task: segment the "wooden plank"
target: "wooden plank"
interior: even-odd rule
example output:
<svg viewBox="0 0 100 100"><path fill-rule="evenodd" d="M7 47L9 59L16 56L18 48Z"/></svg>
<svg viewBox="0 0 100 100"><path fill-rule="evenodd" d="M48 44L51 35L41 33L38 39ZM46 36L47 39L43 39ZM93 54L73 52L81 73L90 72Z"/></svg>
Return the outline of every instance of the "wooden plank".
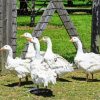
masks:
<svg viewBox="0 0 100 100"><path fill-rule="evenodd" d="M13 5L17 5L17 4L16 0L11 1L13 2ZM14 8L13 7L13 9L14 9Z"/></svg>
<svg viewBox="0 0 100 100"><path fill-rule="evenodd" d="M2 46L2 37L3 29L2 26L3 28L2 21L3 21L2 18L2 0L0 0L0 49ZM0 51L0 73L2 69L2 53Z"/></svg>
<svg viewBox="0 0 100 100"><path fill-rule="evenodd" d="M2 38L2 45L3 47L6 43L7 44L6 31L7 18L6 17L6 10L7 0L2 0L2 15L3 25L3 29L2 33L3 31ZM2 62L2 71L4 74L6 70L5 69L5 65L6 57L4 56L6 56L5 52L3 52L2 59L3 59Z"/></svg>
<svg viewBox="0 0 100 100"><path fill-rule="evenodd" d="M0 0L0 49L3 45L3 0ZM2 69L4 66L4 59L3 52L0 52L0 74L2 70Z"/></svg>
<svg viewBox="0 0 100 100"><path fill-rule="evenodd" d="M92 28L91 41L91 51L92 51L96 53L100 53L100 0L93 0L92 14Z"/></svg>
<svg viewBox="0 0 100 100"><path fill-rule="evenodd" d="M16 4L16 0L1 0L0 1L2 1L2 4L0 3L2 7L1 6L0 9L2 8L2 11L0 10L0 15L3 15L1 16L0 17L1 21L0 19L0 28L1 26L0 30L0 34L2 37L2 41L0 41L0 47L7 44L11 45L14 51L14 55L15 55L16 49L16 32L17 26L16 19L17 15ZM2 56L2 60L1 59L0 62L1 64L1 60L2 62L2 67L0 67L1 68L3 73L7 72L6 71L4 65L5 60L6 62L6 57L5 59L6 54L2 53L4 54L0 55L1 58Z"/></svg>
<svg viewBox="0 0 100 100"><path fill-rule="evenodd" d="M16 1L13 1L12 8L12 17L14 18L15 17L16 19L17 15L17 8L15 2Z"/></svg>
<svg viewBox="0 0 100 100"><path fill-rule="evenodd" d="M50 2L47 7L47 8L44 12L39 22L35 28L32 34L34 36L39 37L42 33L46 27L51 17L54 13L55 12L55 8L51 0ZM44 16L45 16L45 17L44 18Z"/></svg>
<svg viewBox="0 0 100 100"><path fill-rule="evenodd" d="M7 0L3 0L3 5L2 3L3 9L3 45L7 44L7 39L6 36L7 38L6 33L6 29L7 21L6 14L6 10Z"/></svg>
<svg viewBox="0 0 100 100"><path fill-rule="evenodd" d="M11 45L11 41L12 31L12 0L7 0L7 6L6 10L7 14L6 13L7 17L7 21L6 32L7 44Z"/></svg>
<svg viewBox="0 0 100 100"><path fill-rule="evenodd" d="M68 12L66 10L63 5L62 0L52 0L55 7L56 7L58 14L61 19L64 26L70 37L73 36L78 36L77 32L71 20L70 19Z"/></svg>
<svg viewBox="0 0 100 100"><path fill-rule="evenodd" d="M15 57L15 53L16 51L15 52L16 48L15 50L16 40L16 36L17 24L16 26L17 22L16 24L17 12L16 7L15 0L8 0L7 3L7 32L6 30L8 44L11 45L12 48L14 53L14 57Z"/></svg>
<svg viewBox="0 0 100 100"><path fill-rule="evenodd" d="M0 28L4 27L1 25L3 24L3 20L1 18L0 20ZM1 16L2 16L2 15L1 14Z"/></svg>
<svg viewBox="0 0 100 100"><path fill-rule="evenodd" d="M12 3L12 38L11 36L12 42L11 41L12 45L11 43L13 50L13 54L15 58L16 54L16 40L17 26L17 5L16 0L13 0Z"/></svg>

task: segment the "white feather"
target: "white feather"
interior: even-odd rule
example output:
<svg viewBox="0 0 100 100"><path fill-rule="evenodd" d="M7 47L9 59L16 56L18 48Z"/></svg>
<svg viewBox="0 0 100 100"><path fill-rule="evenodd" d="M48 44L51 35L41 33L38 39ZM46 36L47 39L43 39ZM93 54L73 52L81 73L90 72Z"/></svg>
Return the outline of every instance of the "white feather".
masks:
<svg viewBox="0 0 100 100"><path fill-rule="evenodd" d="M84 53L82 48L82 44L78 37L72 37L72 41L76 43L78 47L77 53L74 59L74 61L78 67L79 68L83 69L86 73L92 73L99 72L100 70L100 55L98 54L96 54L92 52L88 53Z"/></svg>
<svg viewBox="0 0 100 100"><path fill-rule="evenodd" d="M51 69L55 71L58 75L61 74L68 72L70 72L74 71L73 67L71 66L74 64L71 64L65 59L61 56L57 54L53 53L52 48L52 43L50 38L48 37L43 37L42 40L47 43L47 48L46 52L44 56L44 60L49 64Z"/></svg>

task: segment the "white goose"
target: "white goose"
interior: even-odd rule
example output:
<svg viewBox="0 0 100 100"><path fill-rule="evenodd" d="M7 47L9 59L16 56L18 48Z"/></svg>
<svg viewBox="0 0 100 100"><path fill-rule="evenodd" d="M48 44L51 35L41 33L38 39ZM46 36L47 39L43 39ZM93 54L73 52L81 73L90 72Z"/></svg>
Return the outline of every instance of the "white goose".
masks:
<svg viewBox="0 0 100 100"><path fill-rule="evenodd" d="M28 47L25 57L27 59L31 59L35 57L36 49L35 51L34 44L28 41ZM22 35L20 36L23 37L27 37L27 36L31 38L32 38L32 35L29 33L27 32ZM40 51L40 53L43 57L44 54L44 51Z"/></svg>
<svg viewBox="0 0 100 100"><path fill-rule="evenodd" d="M37 51L35 51L33 43L29 42L28 43L28 47L25 57L25 59L33 59L31 58L35 57L35 52Z"/></svg>
<svg viewBox="0 0 100 100"><path fill-rule="evenodd" d="M31 71L30 69L31 75L31 77L34 83L37 84L37 87L40 86L38 85L43 83L45 88L46 87L48 86L48 82L49 83L55 84L56 82L56 76L57 76L55 72L54 72L49 68L48 64L44 63L46 62L42 62L43 60L43 58L40 54L40 45L39 40L35 37L30 37L30 35L26 34L28 35L24 34L23 33L23 37L24 37L29 41L33 43L36 51L35 56L33 59L33 61L31 63L31 69L30 67Z"/></svg>
<svg viewBox="0 0 100 100"><path fill-rule="evenodd" d="M28 81L28 77L29 71L30 67L29 69L30 65L29 60L22 60L22 59L17 57L16 59L13 58L13 54L12 49L9 45L7 45L3 46L0 50L1 51L5 51L3 50L8 51L7 60L7 62L5 64L6 69L7 69L13 72L15 71L19 79L19 83L18 86L22 85L21 84L21 80L22 78L26 78L26 81Z"/></svg>
<svg viewBox="0 0 100 100"><path fill-rule="evenodd" d="M76 43L76 44L78 48L76 49L78 49L77 52L76 57L75 55L74 61L78 68L80 68L84 70L86 74L86 79L88 82L88 77L90 73L92 76L92 81L93 79L93 74L100 71L100 55L98 54L96 54L92 52L88 53L84 53L82 48L82 44L78 37L72 37L71 41Z"/></svg>
<svg viewBox="0 0 100 100"><path fill-rule="evenodd" d="M58 75L68 72L70 72L74 71L73 67L71 66L74 64L71 64L65 59L61 56L57 54L53 53L52 48L52 43L50 38L46 36L45 35L42 39L43 41L47 43L47 48L46 52L44 56L44 60L50 65L50 68L54 70L57 74Z"/></svg>

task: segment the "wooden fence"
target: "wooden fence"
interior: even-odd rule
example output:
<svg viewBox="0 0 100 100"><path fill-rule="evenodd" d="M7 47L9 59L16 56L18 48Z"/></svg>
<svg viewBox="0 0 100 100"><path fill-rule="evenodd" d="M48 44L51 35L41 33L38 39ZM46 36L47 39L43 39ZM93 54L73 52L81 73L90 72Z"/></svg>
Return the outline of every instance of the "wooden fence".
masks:
<svg viewBox="0 0 100 100"><path fill-rule="evenodd" d="M16 0L0 0L0 48L5 45L7 44L11 45L11 46L13 49L14 56L15 58L16 48L16 33L17 25L16 21L17 15L16 4ZM1 71L5 70L4 66L5 58L6 55L4 53L0 52L0 71Z"/></svg>
<svg viewBox="0 0 100 100"><path fill-rule="evenodd" d="M100 0L93 0L93 4L92 11L93 15L92 13L92 30L91 39L92 37L91 42L91 51L95 52L96 53L100 53Z"/></svg>

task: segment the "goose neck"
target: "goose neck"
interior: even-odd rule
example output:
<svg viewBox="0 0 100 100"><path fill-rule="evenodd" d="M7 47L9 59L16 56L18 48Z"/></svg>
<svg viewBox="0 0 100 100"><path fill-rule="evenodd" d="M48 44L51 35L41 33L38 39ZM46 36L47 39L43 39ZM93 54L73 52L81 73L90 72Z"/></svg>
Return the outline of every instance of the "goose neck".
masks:
<svg viewBox="0 0 100 100"><path fill-rule="evenodd" d="M13 54L12 49L10 50L8 50L8 57L9 57L13 58Z"/></svg>
<svg viewBox="0 0 100 100"><path fill-rule="evenodd" d="M36 57L40 56L40 43L38 42L36 43L35 43L34 47L35 45L36 55L35 54Z"/></svg>
<svg viewBox="0 0 100 100"><path fill-rule="evenodd" d="M50 39L48 39L47 44L47 51L52 52L52 43Z"/></svg>
<svg viewBox="0 0 100 100"><path fill-rule="evenodd" d="M7 63L10 63L13 58L13 54L12 49L10 50L8 50L7 59Z"/></svg>
<svg viewBox="0 0 100 100"><path fill-rule="evenodd" d="M78 54L83 53L82 45L81 41L78 40L76 43L77 45L77 50L78 48L77 53Z"/></svg>
<svg viewBox="0 0 100 100"><path fill-rule="evenodd" d="M33 43L29 42L28 49L30 51L35 51Z"/></svg>

